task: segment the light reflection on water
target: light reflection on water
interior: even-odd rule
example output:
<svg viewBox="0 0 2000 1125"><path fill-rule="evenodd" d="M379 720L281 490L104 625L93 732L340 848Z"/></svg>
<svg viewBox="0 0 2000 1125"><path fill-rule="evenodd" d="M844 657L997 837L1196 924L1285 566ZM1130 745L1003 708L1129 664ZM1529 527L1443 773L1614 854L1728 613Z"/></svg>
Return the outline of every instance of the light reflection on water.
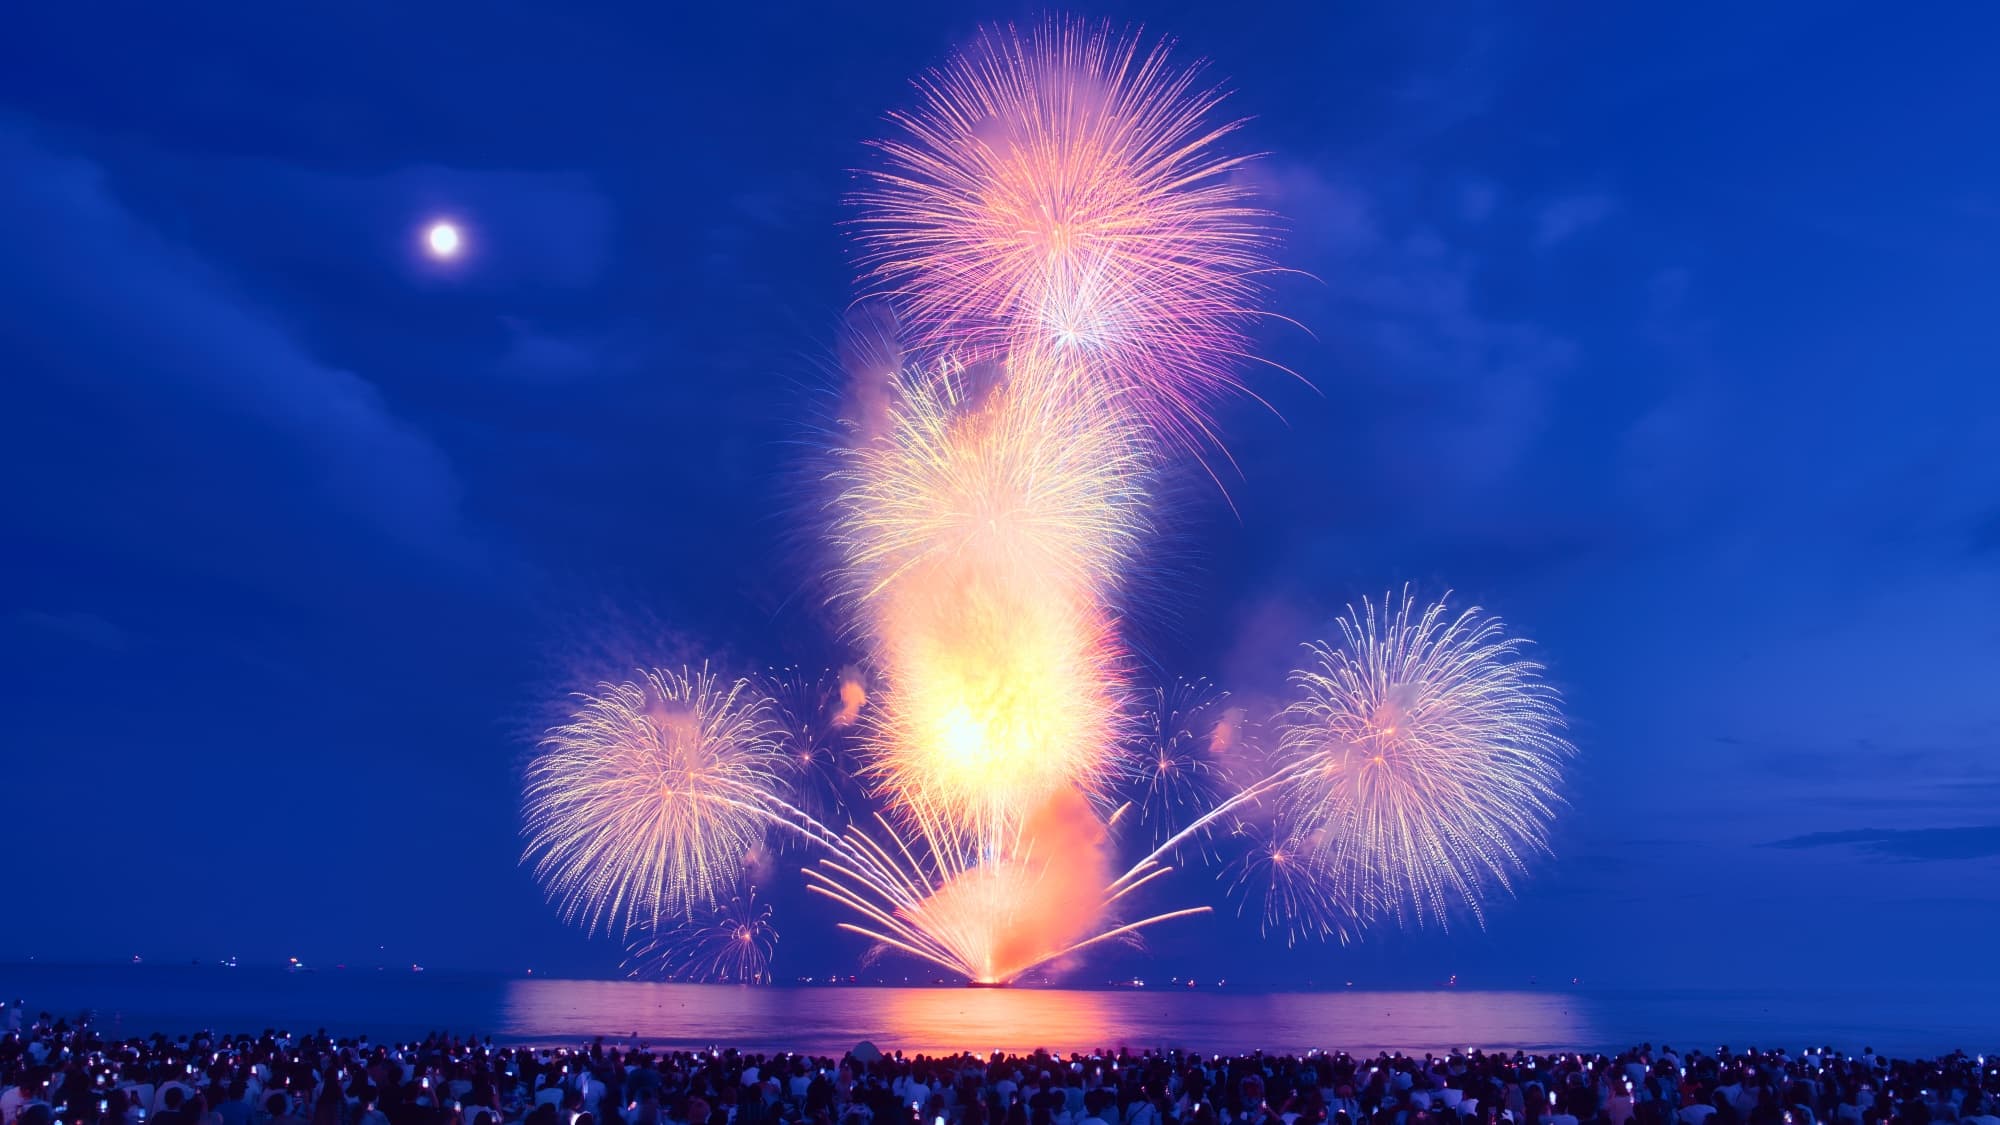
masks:
<svg viewBox="0 0 2000 1125"><path fill-rule="evenodd" d="M1854 980L1823 988L1697 988L1496 992L1459 989L1260 994L1230 990L1098 992L834 987L777 989L584 981L522 980L431 972L328 971L304 973L147 965L139 966L0 965L0 996L23 996L32 1011L97 1012L98 1026L116 1035L312 1028L391 1041L442 1028L513 1042L559 1043L639 1033L651 1043L843 1052L863 1038L906 1051L1177 1046L1200 1051L1481 1047L1564 1050L1614 1050L1645 1041L1683 1046L1829 1044L1856 1051L1866 1044L1903 1057L1952 1051L2000 1053L2000 987L1984 977L1910 989Z"/></svg>
<svg viewBox="0 0 2000 1125"><path fill-rule="evenodd" d="M881 988L769 989L619 982L515 981L507 988L501 1022L509 1037L569 1041L600 1034L676 1046L726 1045L756 1050L787 1049L838 1055L865 1038L886 1050L913 1052L1173 1047L1210 1051L1421 1050L1476 1044L1486 1048L1557 1049L1598 1042L1600 1036L1573 995L1523 992L1363 992L1304 994L1220 994L1211 992Z"/></svg>

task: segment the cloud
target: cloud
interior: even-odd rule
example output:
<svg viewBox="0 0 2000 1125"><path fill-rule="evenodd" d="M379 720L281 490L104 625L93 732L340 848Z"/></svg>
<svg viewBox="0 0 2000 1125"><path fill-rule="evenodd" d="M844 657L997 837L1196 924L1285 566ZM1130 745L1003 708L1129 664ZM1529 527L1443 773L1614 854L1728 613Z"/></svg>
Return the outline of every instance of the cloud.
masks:
<svg viewBox="0 0 2000 1125"><path fill-rule="evenodd" d="M1490 180L1482 177L1471 177L1460 183L1456 193L1458 217L1467 223L1476 224L1484 222L1493 215L1500 202L1500 188Z"/></svg>
<svg viewBox="0 0 2000 1125"><path fill-rule="evenodd" d="M563 380L607 373L613 366L602 343L540 330L520 318L505 318L503 322L508 332L509 341L496 366L501 373L512 377L541 380Z"/></svg>
<svg viewBox="0 0 2000 1125"><path fill-rule="evenodd" d="M1535 244L1542 249L1552 248L1601 223L1615 211L1615 203L1608 195L1587 193L1561 197L1550 202L1541 209L1536 222Z"/></svg>
<svg viewBox="0 0 2000 1125"><path fill-rule="evenodd" d="M1473 247L1446 239L1420 214L1401 214L1394 195L1363 188L1364 177L1297 164L1276 164L1265 172L1265 191L1274 210L1293 220L1293 254L1323 285L1316 296L1332 304L1310 323L1329 334L1330 350L1351 357L1341 370L1320 373L1319 383L1330 396L1360 395L1347 412L1379 420L1367 464L1404 481L1432 481L1450 488L1499 488L1548 425L1554 384L1575 366L1579 349L1568 337L1534 320L1498 315L1485 308L1478 277L1489 263Z"/></svg>
<svg viewBox="0 0 2000 1125"><path fill-rule="evenodd" d="M409 272L445 277L453 293L521 298L523 291L551 293L589 288L603 280L612 258L613 208L587 173L573 171L486 169L417 164L368 174L330 172L262 158L201 156L128 147L107 150L104 178L107 192L142 220L170 218L188 242L211 249L218 257L285 274L310 264L314 272L365 284L371 279L403 285ZM441 268L419 249L423 233L434 219L449 219L465 231L465 252L452 266Z"/></svg>
<svg viewBox="0 0 2000 1125"><path fill-rule="evenodd" d="M1810 833L1770 842L1767 847L1793 849L1851 846L1864 853L1885 858L1909 861L1939 861L1976 859L2000 856L2000 825L1901 830L1871 828Z"/></svg>
<svg viewBox="0 0 2000 1125"><path fill-rule="evenodd" d="M199 255L150 228L113 197L101 168L82 158L53 153L19 124L0 117L0 235L10 256L0 286L13 331L0 339L0 361L9 365L10 395L89 395L101 426L100 442L137 417L144 440L172 448L152 477L119 472L101 458L55 444L13 452L48 480L69 483L105 475L127 496L174 495L196 521L259 541L255 520L298 521L297 500L315 494L355 522L423 554L463 562L477 552L460 521L460 484L443 449L393 409L373 382L318 360ZM165 518L156 505L136 501L124 508L101 496L86 511L48 499L50 518L95 521L95 530L117 533L121 518L137 523ZM229 499L261 505L256 513L220 510Z"/></svg>

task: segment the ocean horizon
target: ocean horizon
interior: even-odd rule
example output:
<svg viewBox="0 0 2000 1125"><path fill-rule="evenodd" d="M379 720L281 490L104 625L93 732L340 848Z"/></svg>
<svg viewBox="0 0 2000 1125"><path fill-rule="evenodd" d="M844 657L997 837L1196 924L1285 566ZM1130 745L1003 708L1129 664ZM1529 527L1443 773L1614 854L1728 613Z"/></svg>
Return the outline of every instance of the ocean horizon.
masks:
<svg viewBox="0 0 2000 1125"><path fill-rule="evenodd" d="M89 1010L99 1030L122 1037L195 1032L325 1031L392 1041L438 1032L491 1036L496 1043L573 1043L597 1037L666 1047L717 1047L839 1055L862 1041L910 1053L1175 1048L1206 1052L1335 1050L1424 1052L1468 1048L1533 1051L1616 1050L1643 1042L1687 1048L1828 1046L1912 1056L2000 1048L2000 995L1985 989L1870 987L1832 989L1630 989L1593 987L1276 990L1204 987L1017 987L1004 989L874 984L717 985L521 977L463 972L356 969L305 971L212 965L68 965L39 963L0 965L0 995L70 1019Z"/></svg>

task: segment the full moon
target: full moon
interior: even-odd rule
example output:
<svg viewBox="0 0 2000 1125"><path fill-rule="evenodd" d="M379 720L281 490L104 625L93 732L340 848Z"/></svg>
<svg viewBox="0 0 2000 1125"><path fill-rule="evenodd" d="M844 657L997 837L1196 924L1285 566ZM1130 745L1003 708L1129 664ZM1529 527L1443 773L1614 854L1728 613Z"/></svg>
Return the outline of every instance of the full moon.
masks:
<svg viewBox="0 0 2000 1125"><path fill-rule="evenodd" d="M455 258L461 249L462 239L460 231L454 224L444 221L432 223L426 233L426 241L432 256L441 259Z"/></svg>

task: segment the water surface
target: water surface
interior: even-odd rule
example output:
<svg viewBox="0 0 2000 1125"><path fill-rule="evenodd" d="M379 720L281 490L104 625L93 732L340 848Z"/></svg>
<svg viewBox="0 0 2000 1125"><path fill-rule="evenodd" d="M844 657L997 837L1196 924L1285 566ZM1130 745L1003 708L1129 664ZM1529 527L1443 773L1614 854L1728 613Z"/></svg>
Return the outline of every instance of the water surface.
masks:
<svg viewBox="0 0 2000 1125"><path fill-rule="evenodd" d="M1208 1052L1323 1049L1420 1051L1469 1046L1531 1050L1614 1049L1644 1041L1690 1046L1827 1044L1908 1054L2000 1049L2000 997L1992 987L1935 994L1853 988L1832 991L1489 991L1441 988L1421 991L1283 992L832 987L767 988L537 979L358 970L300 973L212 967L0 965L0 994L25 997L31 1011L96 1011L99 1024L125 1034L274 1028L405 1039L436 1030L492 1036L498 1042L572 1042L600 1035L655 1044L841 1053L865 1038L889 1050L915 1051L1176 1046Z"/></svg>

